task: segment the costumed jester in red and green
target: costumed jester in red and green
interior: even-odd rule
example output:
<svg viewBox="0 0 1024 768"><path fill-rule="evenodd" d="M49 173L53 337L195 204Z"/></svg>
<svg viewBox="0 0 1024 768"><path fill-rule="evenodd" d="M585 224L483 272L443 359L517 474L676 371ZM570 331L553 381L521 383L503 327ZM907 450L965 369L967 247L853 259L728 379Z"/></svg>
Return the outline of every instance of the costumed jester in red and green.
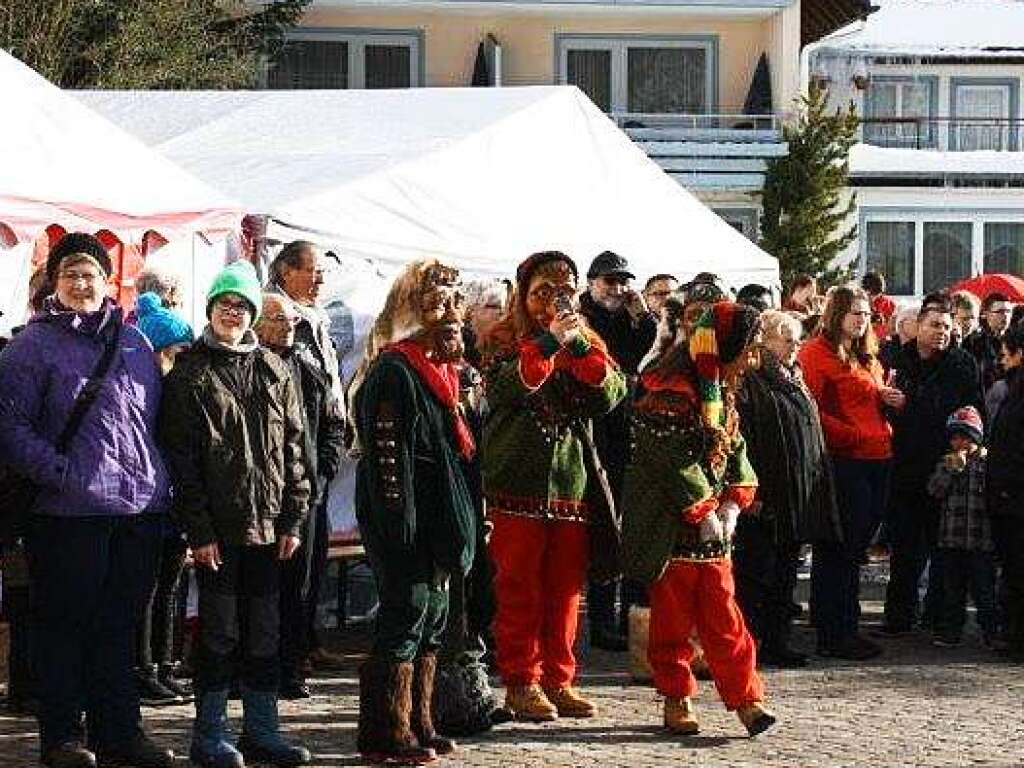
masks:
<svg viewBox="0 0 1024 768"><path fill-rule="evenodd" d="M695 628L716 686L727 708L736 711L751 736L769 728L776 720L763 704L764 688L756 669L756 647L736 602L730 551L738 515L754 501L757 480L747 457L732 394L735 378L741 371L760 327L755 309L729 302L685 304L685 299L675 294L664 307L659 347L642 374L642 390L633 413L631 459L625 474L623 505L630 511L623 526L624 563L626 574L649 584L651 611L648 657L658 691L665 697L664 725L676 733L693 734L700 728L691 701L698 687L689 665L694 652L690 640Z"/></svg>
<svg viewBox="0 0 1024 768"><path fill-rule="evenodd" d="M494 624L497 665L507 689L506 707L522 719L539 720L592 716L596 708L572 686L577 666L573 650L581 592L588 570L607 570L590 555L594 531L615 527L615 541L618 545L617 524L606 518L614 513L609 503L592 503L601 473L589 436L590 418L610 411L626 395L626 381L599 338L570 306L577 290L577 269L566 255L555 251L533 254L517 269L517 284L510 315L486 340L485 391L490 413L484 432L482 458L484 495L493 528L489 546L495 569L496 618Z"/></svg>

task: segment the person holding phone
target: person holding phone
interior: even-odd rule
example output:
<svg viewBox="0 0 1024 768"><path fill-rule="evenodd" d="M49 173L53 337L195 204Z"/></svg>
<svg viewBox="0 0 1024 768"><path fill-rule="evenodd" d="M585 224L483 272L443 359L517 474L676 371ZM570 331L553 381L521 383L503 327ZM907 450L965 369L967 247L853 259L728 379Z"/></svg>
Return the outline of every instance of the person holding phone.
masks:
<svg viewBox="0 0 1024 768"><path fill-rule="evenodd" d="M580 298L580 313L604 343L632 386L636 383L640 363L654 344L657 333L657 316L646 307L642 295L633 288L634 275L631 271L627 259L611 251L605 251L594 258L587 272L588 289ZM626 632L630 605L647 603L645 590L637 581L616 581L604 584L590 583L588 591L588 616L591 645L605 650L624 651L627 646ZM627 457L629 412L632 398L628 398L609 413L594 420L594 437L602 463L606 469L614 498L620 503Z"/></svg>
<svg viewBox="0 0 1024 768"><path fill-rule="evenodd" d="M498 670L507 688L506 707L522 719L539 721L565 717L592 717L597 708L573 686L576 673L575 640L581 591L588 572L616 573L618 562L608 563L616 554L591 545L593 537L614 527L612 504L601 481L603 474L588 432L591 419L611 411L626 395L626 380L602 341L571 306L577 284L577 266L563 253L552 251L533 254L518 267L516 291L509 315L494 328L485 347L495 351L483 362L490 414L484 430L482 454L483 491L493 529L489 548L494 563L497 610L494 626Z"/></svg>

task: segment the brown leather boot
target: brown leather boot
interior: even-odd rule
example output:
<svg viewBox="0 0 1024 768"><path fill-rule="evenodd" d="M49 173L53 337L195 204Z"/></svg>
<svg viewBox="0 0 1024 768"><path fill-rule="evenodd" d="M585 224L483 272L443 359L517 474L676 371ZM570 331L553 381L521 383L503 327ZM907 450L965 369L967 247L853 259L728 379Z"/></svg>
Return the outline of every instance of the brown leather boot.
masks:
<svg viewBox="0 0 1024 768"><path fill-rule="evenodd" d="M737 715L745 727L751 737L764 732L773 726L777 721L776 715L766 708L762 701L754 701L737 708Z"/></svg>
<svg viewBox="0 0 1024 768"><path fill-rule="evenodd" d="M433 761L438 757L433 749L421 745L411 729L412 685L414 671L412 662L390 662L371 658L360 667L360 708L357 735L357 749L369 762L399 765L419 765Z"/></svg>
<svg viewBox="0 0 1024 768"><path fill-rule="evenodd" d="M432 706L437 657L433 654L426 654L415 660L414 675L412 686L412 704L411 727L421 746L431 748L439 755L448 755L455 751L456 745L453 740L438 735L434 727L432 717Z"/></svg>
<svg viewBox="0 0 1024 768"><path fill-rule="evenodd" d="M666 697L664 703L664 725L670 732L681 735L695 735L699 733L699 725L692 700L688 697Z"/></svg>
<svg viewBox="0 0 1024 768"><path fill-rule="evenodd" d="M550 702L555 706L560 717L577 718L591 718L597 713L597 707L589 700L583 697L572 685L559 688L545 689L544 692Z"/></svg>
<svg viewBox="0 0 1024 768"><path fill-rule="evenodd" d="M517 719L537 722L552 721L558 719L558 710L547 697L539 685L533 684L525 686L509 686L506 695L505 707L513 713Z"/></svg>

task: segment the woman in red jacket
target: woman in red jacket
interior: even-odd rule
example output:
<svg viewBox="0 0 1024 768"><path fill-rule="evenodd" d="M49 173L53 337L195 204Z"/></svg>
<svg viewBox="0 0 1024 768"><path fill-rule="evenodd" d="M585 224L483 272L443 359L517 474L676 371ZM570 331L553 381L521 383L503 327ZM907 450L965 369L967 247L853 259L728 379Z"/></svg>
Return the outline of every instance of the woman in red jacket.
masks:
<svg viewBox="0 0 1024 768"><path fill-rule="evenodd" d="M843 542L815 544L811 580L811 598L818 635L818 651L821 655L847 659L866 659L880 654L881 648L858 633L860 568L868 545L879 527L884 508L891 453L891 428L883 412L884 406L900 407L903 396L898 390L885 386L882 368L876 357L877 342L870 326L871 306L867 293L856 287L833 288L827 296L819 335L802 348L799 358L806 382L817 402L828 451L832 460L843 532Z"/></svg>

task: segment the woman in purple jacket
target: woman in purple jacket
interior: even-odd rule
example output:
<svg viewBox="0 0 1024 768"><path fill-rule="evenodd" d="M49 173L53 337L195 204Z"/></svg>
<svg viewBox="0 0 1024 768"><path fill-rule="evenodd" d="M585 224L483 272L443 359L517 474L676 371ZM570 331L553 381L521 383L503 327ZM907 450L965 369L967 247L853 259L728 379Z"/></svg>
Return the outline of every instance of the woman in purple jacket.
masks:
<svg viewBox="0 0 1024 768"><path fill-rule="evenodd" d="M39 677L39 719L42 763L53 768L86 768L122 765L159 768L172 765L173 753L157 746L143 732L133 666L135 629L144 597L151 591L164 516L169 506L167 474L154 440L161 379L149 344L137 329L122 322L122 310L105 294L112 267L108 253L93 236L76 233L64 236L49 253L47 271L56 291L0 355L0 457L40 487L27 524L34 606L34 651ZM108 347L114 354L97 396L63 455L54 447L83 387Z"/></svg>

